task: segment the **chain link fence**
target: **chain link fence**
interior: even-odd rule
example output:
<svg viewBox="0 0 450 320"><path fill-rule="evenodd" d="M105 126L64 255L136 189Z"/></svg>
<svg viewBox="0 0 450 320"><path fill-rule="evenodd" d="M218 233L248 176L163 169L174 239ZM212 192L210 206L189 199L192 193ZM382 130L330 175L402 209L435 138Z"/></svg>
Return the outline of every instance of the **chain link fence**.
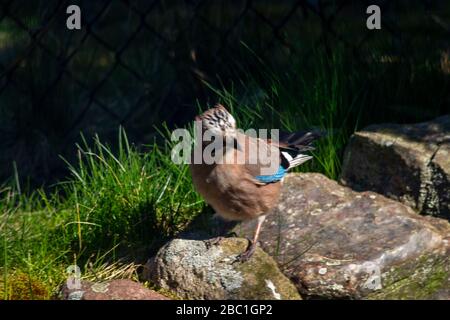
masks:
<svg viewBox="0 0 450 320"><path fill-rule="evenodd" d="M263 60L277 61L288 68L290 56L302 53L305 57L319 48L330 51L337 44L344 46L360 64L367 63L366 54L379 34L366 28L366 7L372 4L380 5L382 12L382 32L394 49L398 47L404 48L401 54L407 54L412 47L411 38L419 37L427 38L427 34L405 32L405 26L398 22L398 15L414 6L416 25L426 22L440 30L437 41L444 41L450 32L449 23L437 13L446 1L358 1L282 0L208 1L204 0L168 1L161 0L149 1L116 0L88 1L0 1L0 163L2 168L0 178L11 177L14 160L21 175L34 177L38 182L63 174L62 163L57 154L70 157L81 130L88 135L99 133L104 136L114 136L119 125L124 126L132 141L149 142L154 134L153 126L166 122L169 126L189 122L196 110L196 103L210 102L213 95L207 84L217 85L241 77L239 66L252 63L255 55ZM66 29L67 7L76 3L81 9L82 30Z"/></svg>

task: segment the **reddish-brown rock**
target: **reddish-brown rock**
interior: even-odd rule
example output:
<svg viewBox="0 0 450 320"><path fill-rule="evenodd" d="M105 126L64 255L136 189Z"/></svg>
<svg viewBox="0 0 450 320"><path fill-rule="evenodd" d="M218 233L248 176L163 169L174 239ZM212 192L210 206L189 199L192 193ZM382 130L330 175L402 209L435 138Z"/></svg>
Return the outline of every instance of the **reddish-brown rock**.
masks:
<svg viewBox="0 0 450 320"><path fill-rule="evenodd" d="M69 289L66 284L62 288L60 294L60 298L64 300L169 300L168 298L152 290L146 288L141 284L130 280L122 279L103 282L99 282L95 283L86 281L81 281L81 287Z"/></svg>
<svg viewBox="0 0 450 320"><path fill-rule="evenodd" d="M288 176L284 184L280 202L274 213L268 216L261 232L260 240L263 249L275 258L283 272L294 281L302 294L306 296L325 298L387 298L400 299L405 298L416 299L429 298L436 294L442 298L448 290L450 271L450 225L446 220L418 215L410 208L400 203L373 192L355 192L320 174L300 174ZM240 224L233 230L240 236L251 237L254 226L253 222Z"/></svg>

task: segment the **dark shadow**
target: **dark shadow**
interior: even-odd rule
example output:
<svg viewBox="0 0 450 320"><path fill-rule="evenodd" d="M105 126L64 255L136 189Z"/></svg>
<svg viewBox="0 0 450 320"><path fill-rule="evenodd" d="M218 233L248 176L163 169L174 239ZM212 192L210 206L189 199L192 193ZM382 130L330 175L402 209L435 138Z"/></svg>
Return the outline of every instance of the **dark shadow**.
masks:
<svg viewBox="0 0 450 320"><path fill-rule="evenodd" d="M239 222L233 221L227 221L219 217L210 206L205 206L203 210L189 225L184 231L177 236L177 238L187 239L194 240L205 240L221 236L226 236L230 235L230 233Z"/></svg>

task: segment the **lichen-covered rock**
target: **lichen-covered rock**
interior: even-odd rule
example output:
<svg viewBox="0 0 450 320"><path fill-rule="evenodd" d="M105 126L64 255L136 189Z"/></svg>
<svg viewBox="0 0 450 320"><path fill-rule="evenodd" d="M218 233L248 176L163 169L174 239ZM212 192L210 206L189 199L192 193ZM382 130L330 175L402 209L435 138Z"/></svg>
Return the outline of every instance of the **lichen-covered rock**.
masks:
<svg viewBox="0 0 450 320"><path fill-rule="evenodd" d="M345 152L341 181L345 185L360 191L367 190L375 191L388 197L402 202L422 213L450 219L450 116L443 116L432 121L411 125L385 124L370 126L352 136Z"/></svg>
<svg viewBox="0 0 450 320"><path fill-rule="evenodd" d="M145 288L142 284L126 279L119 279L103 282L97 282L81 281L78 287L70 287L66 284L63 285L59 294L59 298L65 300L168 300L170 299L152 290Z"/></svg>
<svg viewBox="0 0 450 320"><path fill-rule="evenodd" d="M237 255L245 250L248 244L246 239L226 238L214 245L209 241L178 239L174 239L161 248L156 256L146 264L143 276L163 289L171 291L178 296L185 299L280 299L301 299L295 287L279 270L274 260L258 248L250 260L244 263L235 262Z"/></svg>
<svg viewBox="0 0 450 320"><path fill-rule="evenodd" d="M419 215L410 208L400 203L373 192L355 192L320 174L292 174L286 178L278 207L266 220L263 226L260 238L261 247L276 259L283 272L295 282L302 295L324 298L360 298L421 299L430 298L436 294L444 296L448 288L450 272L450 224L445 220L432 217ZM255 222L246 222L233 229L240 236L252 236Z"/></svg>

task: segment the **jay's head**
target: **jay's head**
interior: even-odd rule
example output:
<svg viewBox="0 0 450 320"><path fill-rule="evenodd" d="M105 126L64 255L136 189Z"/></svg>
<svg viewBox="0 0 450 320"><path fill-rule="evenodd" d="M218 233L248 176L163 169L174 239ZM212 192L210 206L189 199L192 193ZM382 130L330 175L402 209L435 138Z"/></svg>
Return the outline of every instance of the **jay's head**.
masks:
<svg viewBox="0 0 450 320"><path fill-rule="evenodd" d="M196 121L201 121L203 130L210 130L213 135L220 135L224 137L234 137L236 134L236 122L233 116L227 111L223 105L217 104L216 106L206 111L202 114L196 117Z"/></svg>

